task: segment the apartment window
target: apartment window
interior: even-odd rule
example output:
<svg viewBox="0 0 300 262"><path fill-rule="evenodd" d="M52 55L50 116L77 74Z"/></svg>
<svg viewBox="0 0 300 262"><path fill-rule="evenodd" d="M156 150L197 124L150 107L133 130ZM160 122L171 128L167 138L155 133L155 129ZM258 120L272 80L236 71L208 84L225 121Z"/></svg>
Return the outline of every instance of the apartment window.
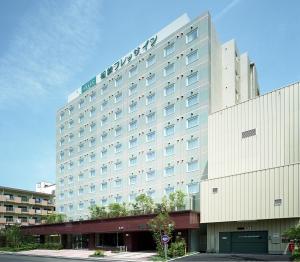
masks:
<svg viewBox="0 0 300 262"><path fill-rule="evenodd" d="M78 105L79 109L83 107L84 103L84 100L80 100Z"/></svg>
<svg viewBox="0 0 300 262"><path fill-rule="evenodd" d="M151 123L151 122L155 121L156 116L155 112L152 112L148 114L147 113L146 120L147 123Z"/></svg>
<svg viewBox="0 0 300 262"><path fill-rule="evenodd" d="M90 202L90 206L92 207L96 205L96 203L94 199L91 199Z"/></svg>
<svg viewBox="0 0 300 262"><path fill-rule="evenodd" d="M175 64L173 63L169 64L164 68L164 76L167 76L175 72Z"/></svg>
<svg viewBox="0 0 300 262"><path fill-rule="evenodd" d="M104 100L101 104L101 111L104 111L107 107L108 103L107 100Z"/></svg>
<svg viewBox="0 0 300 262"><path fill-rule="evenodd" d="M148 142L156 140L155 139L155 131L151 131L147 133L146 136L146 141Z"/></svg>
<svg viewBox="0 0 300 262"><path fill-rule="evenodd" d="M68 152L69 156L72 156L73 150L73 148L69 148Z"/></svg>
<svg viewBox="0 0 300 262"><path fill-rule="evenodd" d="M197 28L193 30L186 34L186 43L189 43L196 39L198 36L198 30Z"/></svg>
<svg viewBox="0 0 300 262"><path fill-rule="evenodd" d="M60 173L64 172L64 165L61 165L60 168Z"/></svg>
<svg viewBox="0 0 300 262"><path fill-rule="evenodd" d="M101 190L103 191L107 190L108 186L108 183L106 182L102 182L101 185Z"/></svg>
<svg viewBox="0 0 300 262"><path fill-rule="evenodd" d="M165 57L171 54L175 51L175 44L174 43L170 43L167 47L164 48L164 55Z"/></svg>
<svg viewBox="0 0 300 262"><path fill-rule="evenodd" d="M84 129L82 128L80 128L79 133L79 137L82 137L84 133Z"/></svg>
<svg viewBox="0 0 300 262"><path fill-rule="evenodd" d="M69 204L69 211L72 212L74 208L73 205L74 204Z"/></svg>
<svg viewBox="0 0 300 262"><path fill-rule="evenodd" d="M191 161L187 163L187 172L192 172L198 170L199 170L199 161L197 160L191 160Z"/></svg>
<svg viewBox="0 0 300 262"><path fill-rule="evenodd" d="M193 116L187 119L186 123L186 127L188 128L192 128L199 125L199 119L198 115L194 116Z"/></svg>
<svg viewBox="0 0 300 262"><path fill-rule="evenodd" d="M96 124L95 123L91 123L90 126L90 132L91 132L95 131L96 127Z"/></svg>
<svg viewBox="0 0 300 262"><path fill-rule="evenodd" d="M95 153L91 153L90 158L90 162L92 162L96 160L96 156Z"/></svg>
<svg viewBox="0 0 300 262"><path fill-rule="evenodd" d="M172 104L167 106L164 108L164 115L167 116L173 114L175 111L175 106L176 105Z"/></svg>
<svg viewBox="0 0 300 262"><path fill-rule="evenodd" d="M122 144L121 143L117 143L115 147L115 153L120 153L122 150Z"/></svg>
<svg viewBox="0 0 300 262"><path fill-rule="evenodd" d="M78 193L78 195L82 195L84 193L84 189L83 188L79 188Z"/></svg>
<svg viewBox="0 0 300 262"><path fill-rule="evenodd" d="M175 149L174 145L169 145L165 147L165 156L169 156L174 154L175 152L174 147Z"/></svg>
<svg viewBox="0 0 300 262"><path fill-rule="evenodd" d="M78 209L81 210L84 208L84 203L82 202L80 202L78 206Z"/></svg>
<svg viewBox="0 0 300 262"><path fill-rule="evenodd" d="M107 152L108 152L106 148L103 148L101 151L101 158L103 158L107 156Z"/></svg>
<svg viewBox="0 0 300 262"><path fill-rule="evenodd" d="M72 191L71 189L68 193L69 198L72 198L74 195L73 189Z"/></svg>
<svg viewBox="0 0 300 262"><path fill-rule="evenodd" d="M150 85L154 84L155 80L156 82L156 78L155 74L152 74L146 78L146 86L150 86Z"/></svg>
<svg viewBox="0 0 300 262"><path fill-rule="evenodd" d="M137 146L137 138L133 138L129 140L129 148L132 148Z"/></svg>
<svg viewBox="0 0 300 262"><path fill-rule="evenodd" d="M155 179L155 171L153 170L149 170L148 172L147 170L146 177L146 181L150 181Z"/></svg>
<svg viewBox="0 0 300 262"><path fill-rule="evenodd" d="M137 84L132 84L129 88L129 96L135 94L137 91Z"/></svg>
<svg viewBox="0 0 300 262"><path fill-rule="evenodd" d="M199 100L198 98L198 94L194 94L192 95L191 95L187 98L186 103L186 107L190 107L194 105L198 104Z"/></svg>
<svg viewBox="0 0 300 262"><path fill-rule="evenodd" d="M136 75L138 71L137 68L137 66L133 66L129 71L129 76L130 78Z"/></svg>
<svg viewBox="0 0 300 262"><path fill-rule="evenodd" d="M134 176L130 176L129 179L129 185L135 185L137 182L137 177L135 174Z"/></svg>
<svg viewBox="0 0 300 262"><path fill-rule="evenodd" d="M137 165L137 156L133 156L129 158L129 166L133 166Z"/></svg>
<svg viewBox="0 0 300 262"><path fill-rule="evenodd" d="M69 141L70 143L73 139L74 136L71 132L69 135Z"/></svg>
<svg viewBox="0 0 300 262"><path fill-rule="evenodd" d="M69 128L71 128L73 126L74 122L72 119L69 121Z"/></svg>
<svg viewBox="0 0 300 262"><path fill-rule="evenodd" d="M91 185L90 188L90 193L94 193L96 189L95 185Z"/></svg>
<svg viewBox="0 0 300 262"><path fill-rule="evenodd" d="M82 114L80 115L79 116L78 122L81 123L82 123L84 119L84 115Z"/></svg>
<svg viewBox="0 0 300 262"><path fill-rule="evenodd" d="M96 173L94 169L92 170L90 170L90 177L95 177L96 175Z"/></svg>
<svg viewBox="0 0 300 262"><path fill-rule="evenodd" d="M91 117L95 116L96 110L94 107L91 109L90 110L90 117Z"/></svg>
<svg viewBox="0 0 300 262"><path fill-rule="evenodd" d="M64 117L64 112L61 112L60 115L59 119L62 120Z"/></svg>
<svg viewBox="0 0 300 262"><path fill-rule="evenodd" d="M155 100L155 93L152 93L148 95L146 99L146 105L148 105L154 102Z"/></svg>
<svg viewBox="0 0 300 262"><path fill-rule="evenodd" d="M64 186L64 179L61 179L60 182L60 186Z"/></svg>
<svg viewBox="0 0 300 262"><path fill-rule="evenodd" d="M164 135L167 136L173 135L175 131L175 126L173 125L168 125L168 126L164 128Z"/></svg>
<svg viewBox="0 0 300 262"><path fill-rule="evenodd" d="M168 186L170 187L165 188L165 194L168 196L172 193L174 192L174 187Z"/></svg>
<svg viewBox="0 0 300 262"><path fill-rule="evenodd" d="M60 206L60 212L63 213L64 211L64 206Z"/></svg>
<svg viewBox="0 0 300 262"><path fill-rule="evenodd" d="M101 94L103 95L107 89L108 88L107 84L103 84L103 86L101 88Z"/></svg>
<svg viewBox="0 0 300 262"><path fill-rule="evenodd" d="M115 131L115 135L116 137L121 135L121 132L122 128L120 127L116 127Z"/></svg>
<svg viewBox="0 0 300 262"><path fill-rule="evenodd" d="M82 174L81 172L78 176L78 181L82 181L84 178L83 172Z"/></svg>
<svg viewBox="0 0 300 262"><path fill-rule="evenodd" d="M102 207L103 206L107 206L108 202L107 199L102 199L101 202Z"/></svg>
<svg viewBox="0 0 300 262"><path fill-rule="evenodd" d="M122 183L122 180L120 179L116 179L115 182L115 187L121 187Z"/></svg>
<svg viewBox="0 0 300 262"><path fill-rule="evenodd" d="M146 194L147 194L147 196L153 199L155 196L155 190L151 189L152 190L148 190Z"/></svg>
<svg viewBox="0 0 300 262"><path fill-rule="evenodd" d="M186 81L186 86L188 86L193 84L197 82L198 80L198 72L194 72L187 76Z"/></svg>
<svg viewBox="0 0 300 262"><path fill-rule="evenodd" d="M123 81L122 76L120 76L116 78L115 81L115 87L119 87L122 83L122 79Z"/></svg>
<svg viewBox="0 0 300 262"><path fill-rule="evenodd" d="M101 141L103 142L107 137L107 133L105 132L103 132L101 136Z"/></svg>
<svg viewBox="0 0 300 262"><path fill-rule="evenodd" d="M91 138L90 141L90 147L92 147L96 145L96 139L95 138Z"/></svg>
<svg viewBox="0 0 300 262"><path fill-rule="evenodd" d="M116 196L115 198L115 202L120 204L122 201L122 196Z"/></svg>
<svg viewBox="0 0 300 262"><path fill-rule="evenodd" d="M146 155L146 161L151 161L155 160L155 151L148 151Z"/></svg>
<svg viewBox="0 0 300 262"><path fill-rule="evenodd" d="M63 146L65 142L64 138L63 140L62 138L60 141L60 146Z"/></svg>
<svg viewBox="0 0 300 262"><path fill-rule="evenodd" d="M191 183L187 185L188 194L195 194L199 193L199 183L193 182L195 183Z"/></svg>
<svg viewBox="0 0 300 262"><path fill-rule="evenodd" d="M165 176L169 176L174 175L175 170L174 166L168 166L164 168L164 174Z"/></svg>
<svg viewBox="0 0 300 262"><path fill-rule="evenodd" d="M195 50L191 52L186 56L186 65L188 65L192 63L198 59L198 50Z"/></svg>
<svg viewBox="0 0 300 262"><path fill-rule="evenodd" d="M122 114L122 110L118 109L115 113L115 120L119 119L120 118Z"/></svg>
<svg viewBox="0 0 300 262"><path fill-rule="evenodd" d="M63 160L64 158L64 152L62 150L60 153L60 160Z"/></svg>
<svg viewBox="0 0 300 262"><path fill-rule="evenodd" d="M101 168L101 172L102 174L106 174L108 170L107 165L103 165Z"/></svg>
<svg viewBox="0 0 300 262"><path fill-rule="evenodd" d="M115 103L117 103L121 101L122 99L122 93L120 92L119 94L118 92L115 96Z"/></svg>
<svg viewBox="0 0 300 262"><path fill-rule="evenodd" d="M84 143L80 143L79 146L79 150L78 148L79 152L83 150L84 148Z"/></svg>
<svg viewBox="0 0 300 262"><path fill-rule="evenodd" d="M96 96L96 93L94 92L90 94L90 101L91 101L95 100Z"/></svg>
<svg viewBox="0 0 300 262"><path fill-rule="evenodd" d="M62 133L64 129L64 126L61 126L60 129L60 133Z"/></svg>
<svg viewBox="0 0 300 262"><path fill-rule="evenodd" d="M137 194L135 193L131 193L129 196L129 202L134 202L136 198Z"/></svg>
<svg viewBox="0 0 300 262"><path fill-rule="evenodd" d="M129 113L131 113L137 110L137 102L132 102L129 106Z"/></svg>
<svg viewBox="0 0 300 262"><path fill-rule="evenodd" d="M137 128L137 120L132 120L129 124L129 131L131 131Z"/></svg>
<svg viewBox="0 0 300 262"><path fill-rule="evenodd" d="M199 147L199 138L192 138L188 140L187 143L187 150L189 150L194 149Z"/></svg>
<svg viewBox="0 0 300 262"><path fill-rule="evenodd" d="M149 57L146 61L146 67L150 67L151 65L155 64L156 60L156 59L155 55L153 55Z"/></svg>
<svg viewBox="0 0 300 262"><path fill-rule="evenodd" d="M167 96L173 94L175 91L175 84L173 83L171 84L170 84L164 88L164 95Z"/></svg>
<svg viewBox="0 0 300 262"><path fill-rule="evenodd" d="M115 163L115 170L120 170L122 167L122 162L120 160L116 160L118 161Z"/></svg>
<svg viewBox="0 0 300 262"><path fill-rule="evenodd" d="M107 116L103 116L101 119L101 126L104 126L107 122L108 119Z"/></svg>
<svg viewBox="0 0 300 262"><path fill-rule="evenodd" d="M74 179L73 176L69 176L68 178L68 182L69 184L73 183Z"/></svg>
<svg viewBox="0 0 300 262"><path fill-rule="evenodd" d="M62 200L64 199L64 193L60 193L60 195L59 199Z"/></svg>
<svg viewBox="0 0 300 262"><path fill-rule="evenodd" d="M69 164L69 169L72 169L74 165L72 161L70 161Z"/></svg>
<svg viewBox="0 0 300 262"><path fill-rule="evenodd" d="M79 163L79 167L80 166L84 164L84 159L85 158L81 157L79 159L78 165ZM70 162L70 166L71 168L71 164Z"/></svg>

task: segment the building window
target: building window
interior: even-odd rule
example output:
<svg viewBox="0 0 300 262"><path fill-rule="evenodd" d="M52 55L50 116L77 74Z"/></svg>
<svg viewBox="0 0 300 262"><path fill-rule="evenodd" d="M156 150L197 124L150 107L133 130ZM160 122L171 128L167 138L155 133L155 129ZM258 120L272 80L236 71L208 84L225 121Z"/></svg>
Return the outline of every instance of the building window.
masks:
<svg viewBox="0 0 300 262"><path fill-rule="evenodd" d="M72 198L74 194L73 190L70 190L68 193L69 198Z"/></svg>
<svg viewBox="0 0 300 262"><path fill-rule="evenodd" d="M80 157L78 163L79 166L82 166L84 163L84 158L82 157Z"/></svg>
<svg viewBox="0 0 300 262"><path fill-rule="evenodd" d="M91 199L90 202L90 207L92 207L96 205L96 203L94 199Z"/></svg>
<svg viewBox="0 0 300 262"><path fill-rule="evenodd" d="M63 120L64 116L64 112L61 112L59 118L61 120Z"/></svg>
<svg viewBox="0 0 300 262"><path fill-rule="evenodd" d="M90 158L90 162L92 162L96 160L96 156L95 153L91 153Z"/></svg>
<svg viewBox="0 0 300 262"><path fill-rule="evenodd" d="M175 167L173 166L168 166L164 168L164 174L165 176L169 176L174 175L175 169Z"/></svg>
<svg viewBox="0 0 300 262"><path fill-rule="evenodd" d="M198 72L195 72L187 76L186 81L186 86L192 85L193 84L197 82L198 80Z"/></svg>
<svg viewBox="0 0 300 262"><path fill-rule="evenodd" d="M63 133L64 128L63 124L60 128L60 133Z"/></svg>
<svg viewBox="0 0 300 262"><path fill-rule="evenodd" d="M120 118L122 114L122 110L120 109L118 109L115 113L115 120L119 119Z"/></svg>
<svg viewBox="0 0 300 262"><path fill-rule="evenodd" d="M60 212L63 213L64 211L64 206L60 206Z"/></svg>
<svg viewBox="0 0 300 262"><path fill-rule="evenodd" d="M60 141L60 146L63 146L65 142L64 138L63 140L62 138Z"/></svg>
<svg viewBox="0 0 300 262"><path fill-rule="evenodd" d="M107 89L108 88L107 84L103 84L103 86L101 88L101 94L103 95Z"/></svg>
<svg viewBox="0 0 300 262"><path fill-rule="evenodd" d="M136 185L137 181L137 177L135 174L134 176L130 176L129 179L129 185Z"/></svg>
<svg viewBox="0 0 300 262"><path fill-rule="evenodd" d="M107 174L108 169L107 166L108 165L103 165L101 168L101 173L103 174Z"/></svg>
<svg viewBox="0 0 300 262"><path fill-rule="evenodd" d="M116 196L115 198L115 202L120 204L122 201L122 196Z"/></svg>
<svg viewBox="0 0 300 262"><path fill-rule="evenodd" d="M72 212L74 208L73 205L74 204L69 204L69 211Z"/></svg>
<svg viewBox="0 0 300 262"><path fill-rule="evenodd" d="M146 86L150 86L150 85L154 84L155 80L156 82L156 78L155 74L152 74L146 78Z"/></svg>
<svg viewBox="0 0 300 262"><path fill-rule="evenodd" d="M120 153L122 150L122 144L121 143L117 143L115 147L115 153Z"/></svg>
<svg viewBox="0 0 300 262"><path fill-rule="evenodd" d="M164 115L167 116L172 114L175 113L175 106L176 105L172 104L167 106L164 108Z"/></svg>
<svg viewBox="0 0 300 262"><path fill-rule="evenodd" d="M71 119L69 122L69 128L72 128L74 123L75 122Z"/></svg>
<svg viewBox="0 0 300 262"><path fill-rule="evenodd" d="M94 100L95 100L96 96L96 93L94 92L93 91L90 95L90 102Z"/></svg>
<svg viewBox="0 0 300 262"><path fill-rule="evenodd" d="M120 160L116 160L118 161L115 163L115 170L120 170L122 167L122 162Z"/></svg>
<svg viewBox="0 0 300 262"><path fill-rule="evenodd" d="M134 202L136 198L137 194L135 193L131 193L129 196L129 202Z"/></svg>
<svg viewBox="0 0 300 262"><path fill-rule="evenodd" d="M167 76L175 72L175 65L176 64L172 63L168 65L164 68L164 76Z"/></svg>
<svg viewBox="0 0 300 262"><path fill-rule="evenodd" d="M198 30L197 28L195 29L190 32L186 34L186 43L189 43L196 39L198 36Z"/></svg>
<svg viewBox="0 0 300 262"><path fill-rule="evenodd" d="M129 140L129 148L132 148L137 146L137 138L133 138Z"/></svg>
<svg viewBox="0 0 300 262"><path fill-rule="evenodd" d="M129 131L131 131L137 128L137 120L132 120L129 124Z"/></svg>
<svg viewBox="0 0 300 262"><path fill-rule="evenodd" d="M155 179L155 171L153 170L149 170L148 172L147 170L146 177L146 181L150 181Z"/></svg>
<svg viewBox="0 0 300 262"><path fill-rule="evenodd" d="M104 111L107 107L108 103L105 99L101 104L101 111Z"/></svg>
<svg viewBox="0 0 300 262"><path fill-rule="evenodd" d="M192 138L188 140L187 143L187 150L189 150L194 149L199 147L199 138Z"/></svg>
<svg viewBox="0 0 300 262"><path fill-rule="evenodd" d="M102 182L101 185L101 190L103 191L107 190L108 186L108 183L106 182Z"/></svg>
<svg viewBox="0 0 300 262"><path fill-rule="evenodd" d="M107 133L105 132L104 131L101 135L101 140L102 142L106 140L105 139L107 138Z"/></svg>
<svg viewBox="0 0 300 262"><path fill-rule="evenodd" d="M199 119L198 115L194 116L193 116L187 119L186 126L187 128L191 128L195 127L199 125Z"/></svg>
<svg viewBox="0 0 300 262"><path fill-rule="evenodd" d="M174 187L168 186L170 187L165 188L165 194L168 196L172 193L174 192Z"/></svg>
<svg viewBox="0 0 300 262"><path fill-rule="evenodd" d="M95 177L96 175L96 173L94 169L93 169L91 170L90 171L90 177Z"/></svg>
<svg viewBox="0 0 300 262"><path fill-rule="evenodd" d="M186 65L188 65L194 62L198 59L198 50L195 50L191 52L186 56Z"/></svg>
<svg viewBox="0 0 300 262"><path fill-rule="evenodd" d="M137 102L132 102L129 106L129 113L131 113L137 110Z"/></svg>
<svg viewBox="0 0 300 262"><path fill-rule="evenodd" d="M84 193L84 189L83 188L79 188L78 193L78 195L82 195Z"/></svg>
<svg viewBox="0 0 300 262"><path fill-rule="evenodd" d="M79 102L78 107L79 109L83 107L84 103L84 100L81 99Z"/></svg>
<svg viewBox="0 0 300 262"><path fill-rule="evenodd" d="M60 193L59 198L61 200L65 199L64 198L64 193Z"/></svg>
<svg viewBox="0 0 300 262"><path fill-rule="evenodd" d="M154 102L155 100L155 93L152 93L148 95L146 99L146 105L148 105Z"/></svg>
<svg viewBox="0 0 300 262"><path fill-rule="evenodd" d="M92 132L96 130L96 124L95 123L91 123L90 126L90 132Z"/></svg>
<svg viewBox="0 0 300 262"><path fill-rule="evenodd" d="M170 84L164 88L164 95L167 96L172 94L175 93L175 84L173 83L171 84Z"/></svg>
<svg viewBox="0 0 300 262"><path fill-rule="evenodd" d="M84 203L82 202L80 202L78 206L78 209L81 210L84 208Z"/></svg>
<svg viewBox="0 0 300 262"><path fill-rule="evenodd" d="M187 172L192 172L198 170L199 170L199 161L197 160L193 160L187 163Z"/></svg>
<svg viewBox="0 0 300 262"><path fill-rule="evenodd" d="M82 181L84 178L84 174L82 173L81 172L78 176L78 181Z"/></svg>
<svg viewBox="0 0 300 262"><path fill-rule="evenodd" d="M155 112L150 112L152 113L147 114L146 119L146 123L150 123L154 121L155 121L156 117L156 116Z"/></svg>
<svg viewBox="0 0 300 262"><path fill-rule="evenodd" d="M115 96L115 103L117 103L121 101L122 99L122 93L120 92L119 94L118 92Z"/></svg>
<svg viewBox="0 0 300 262"><path fill-rule="evenodd" d="M108 203L107 199L102 199L101 202L102 207L103 206L107 206L108 204Z"/></svg>
<svg viewBox="0 0 300 262"><path fill-rule="evenodd" d="M101 151L101 158L103 158L107 156L107 152L108 152L106 148L103 148Z"/></svg>
<svg viewBox="0 0 300 262"><path fill-rule="evenodd" d="M130 96L136 93L137 91L137 84L132 84L129 88L129 96Z"/></svg>
<svg viewBox="0 0 300 262"><path fill-rule="evenodd" d="M104 126L107 122L108 119L107 116L103 116L101 119L101 126Z"/></svg>
<svg viewBox="0 0 300 262"><path fill-rule="evenodd" d="M175 51L175 44L174 43L170 43L167 47L164 48L164 55L165 57L170 55L171 54Z"/></svg>
<svg viewBox="0 0 300 262"><path fill-rule="evenodd" d="M115 182L115 187L121 187L122 183L122 180L120 179L116 179Z"/></svg>
<svg viewBox="0 0 300 262"><path fill-rule="evenodd" d="M64 152L62 150L60 153L60 160L63 160L64 158Z"/></svg>
<svg viewBox="0 0 300 262"><path fill-rule="evenodd" d="M149 57L146 61L146 67L150 67L151 65L155 64L156 60L156 59L155 55L153 55Z"/></svg>
<svg viewBox="0 0 300 262"><path fill-rule="evenodd" d="M151 161L155 160L155 151L148 151L146 155L146 161Z"/></svg>
<svg viewBox="0 0 300 262"><path fill-rule="evenodd" d="M78 122L81 123L82 123L84 119L84 115L82 114L80 114L79 117Z"/></svg>
<svg viewBox="0 0 300 262"><path fill-rule="evenodd" d="M137 165L137 156L133 156L129 158L129 166L133 166Z"/></svg>
<svg viewBox="0 0 300 262"><path fill-rule="evenodd" d="M73 183L74 179L73 176L69 176L68 178L68 182L69 184Z"/></svg>
<svg viewBox="0 0 300 262"><path fill-rule="evenodd" d="M147 194L147 196L153 199L155 196L155 190L151 189L149 190L148 190L146 194Z"/></svg>
<svg viewBox="0 0 300 262"><path fill-rule="evenodd" d="M199 100L198 98L198 94L194 94L190 96L189 96L186 101L186 107L190 107L194 105L198 104Z"/></svg>
<svg viewBox="0 0 300 262"><path fill-rule="evenodd" d="M115 135L116 137L121 135L122 128L120 127L116 127L115 131Z"/></svg>
<svg viewBox="0 0 300 262"><path fill-rule="evenodd" d="M173 135L175 131L175 126L173 125L168 125L168 126L164 128L164 135L167 136Z"/></svg>
<svg viewBox="0 0 300 262"><path fill-rule="evenodd" d="M96 112L96 109L94 107L90 109L90 117L91 117L95 116Z"/></svg>
<svg viewBox="0 0 300 262"><path fill-rule="evenodd" d="M119 87L122 83L122 76L120 76L116 78L115 81L115 87Z"/></svg>
<svg viewBox="0 0 300 262"><path fill-rule="evenodd" d="M79 133L79 135L77 136L82 137L84 134L84 129L82 128L80 128Z"/></svg>
<svg viewBox="0 0 300 262"><path fill-rule="evenodd" d="M129 78L130 78L136 75L138 71L137 68L137 66L133 66L129 71Z"/></svg>
<svg viewBox="0 0 300 262"><path fill-rule="evenodd" d="M96 189L95 185L91 185L90 188L90 193L94 193Z"/></svg>
<svg viewBox="0 0 300 262"><path fill-rule="evenodd" d="M68 152L69 156L72 156L73 150L72 146L71 148L69 148Z"/></svg>
<svg viewBox="0 0 300 262"><path fill-rule="evenodd" d="M191 183L187 185L187 188L188 194L194 194L199 193L199 183L193 182L195 183Z"/></svg>
<svg viewBox="0 0 300 262"><path fill-rule="evenodd" d="M169 156L174 154L175 152L174 147L175 149L174 145L169 145L165 147L165 156Z"/></svg>
<svg viewBox="0 0 300 262"><path fill-rule="evenodd" d="M147 133L146 136L146 141L148 142L156 140L155 139L155 131L151 131Z"/></svg>

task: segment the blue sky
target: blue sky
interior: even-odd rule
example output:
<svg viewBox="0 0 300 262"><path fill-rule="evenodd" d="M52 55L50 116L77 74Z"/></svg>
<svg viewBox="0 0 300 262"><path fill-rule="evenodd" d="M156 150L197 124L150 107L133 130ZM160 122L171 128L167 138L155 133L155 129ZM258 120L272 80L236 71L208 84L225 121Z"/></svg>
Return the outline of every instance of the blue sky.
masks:
<svg viewBox="0 0 300 262"><path fill-rule="evenodd" d="M145 1L130 0L87 0L2 0L0 7L0 129L0 185L34 190L35 183L42 180L55 182L55 117L57 109L64 105L67 95L94 76L107 66L122 56L185 12L193 19L207 10L211 13L219 38L223 42L235 38L241 52L248 51L250 56L257 64L260 86L263 93L299 80L300 42L299 26L300 22L300 1L294 0L285 1L277 0L160 0Z"/></svg>

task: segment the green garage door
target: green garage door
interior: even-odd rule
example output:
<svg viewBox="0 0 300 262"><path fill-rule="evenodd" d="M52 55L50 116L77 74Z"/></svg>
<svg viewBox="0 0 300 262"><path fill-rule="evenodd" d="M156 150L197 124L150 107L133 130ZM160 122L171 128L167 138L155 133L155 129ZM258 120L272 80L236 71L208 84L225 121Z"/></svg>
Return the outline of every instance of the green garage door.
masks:
<svg viewBox="0 0 300 262"><path fill-rule="evenodd" d="M268 231L244 231L242 232L219 232L219 252L222 253L268 253Z"/></svg>

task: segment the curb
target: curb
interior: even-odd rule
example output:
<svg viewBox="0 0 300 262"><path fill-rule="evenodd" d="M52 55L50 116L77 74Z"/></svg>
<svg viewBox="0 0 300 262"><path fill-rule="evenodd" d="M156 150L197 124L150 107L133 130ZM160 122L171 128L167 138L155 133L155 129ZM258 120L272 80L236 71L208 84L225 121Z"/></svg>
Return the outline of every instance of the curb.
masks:
<svg viewBox="0 0 300 262"><path fill-rule="evenodd" d="M166 261L176 261L178 259L191 256L201 253L199 252L193 252L191 253L190 253L186 255L179 257L173 258Z"/></svg>

